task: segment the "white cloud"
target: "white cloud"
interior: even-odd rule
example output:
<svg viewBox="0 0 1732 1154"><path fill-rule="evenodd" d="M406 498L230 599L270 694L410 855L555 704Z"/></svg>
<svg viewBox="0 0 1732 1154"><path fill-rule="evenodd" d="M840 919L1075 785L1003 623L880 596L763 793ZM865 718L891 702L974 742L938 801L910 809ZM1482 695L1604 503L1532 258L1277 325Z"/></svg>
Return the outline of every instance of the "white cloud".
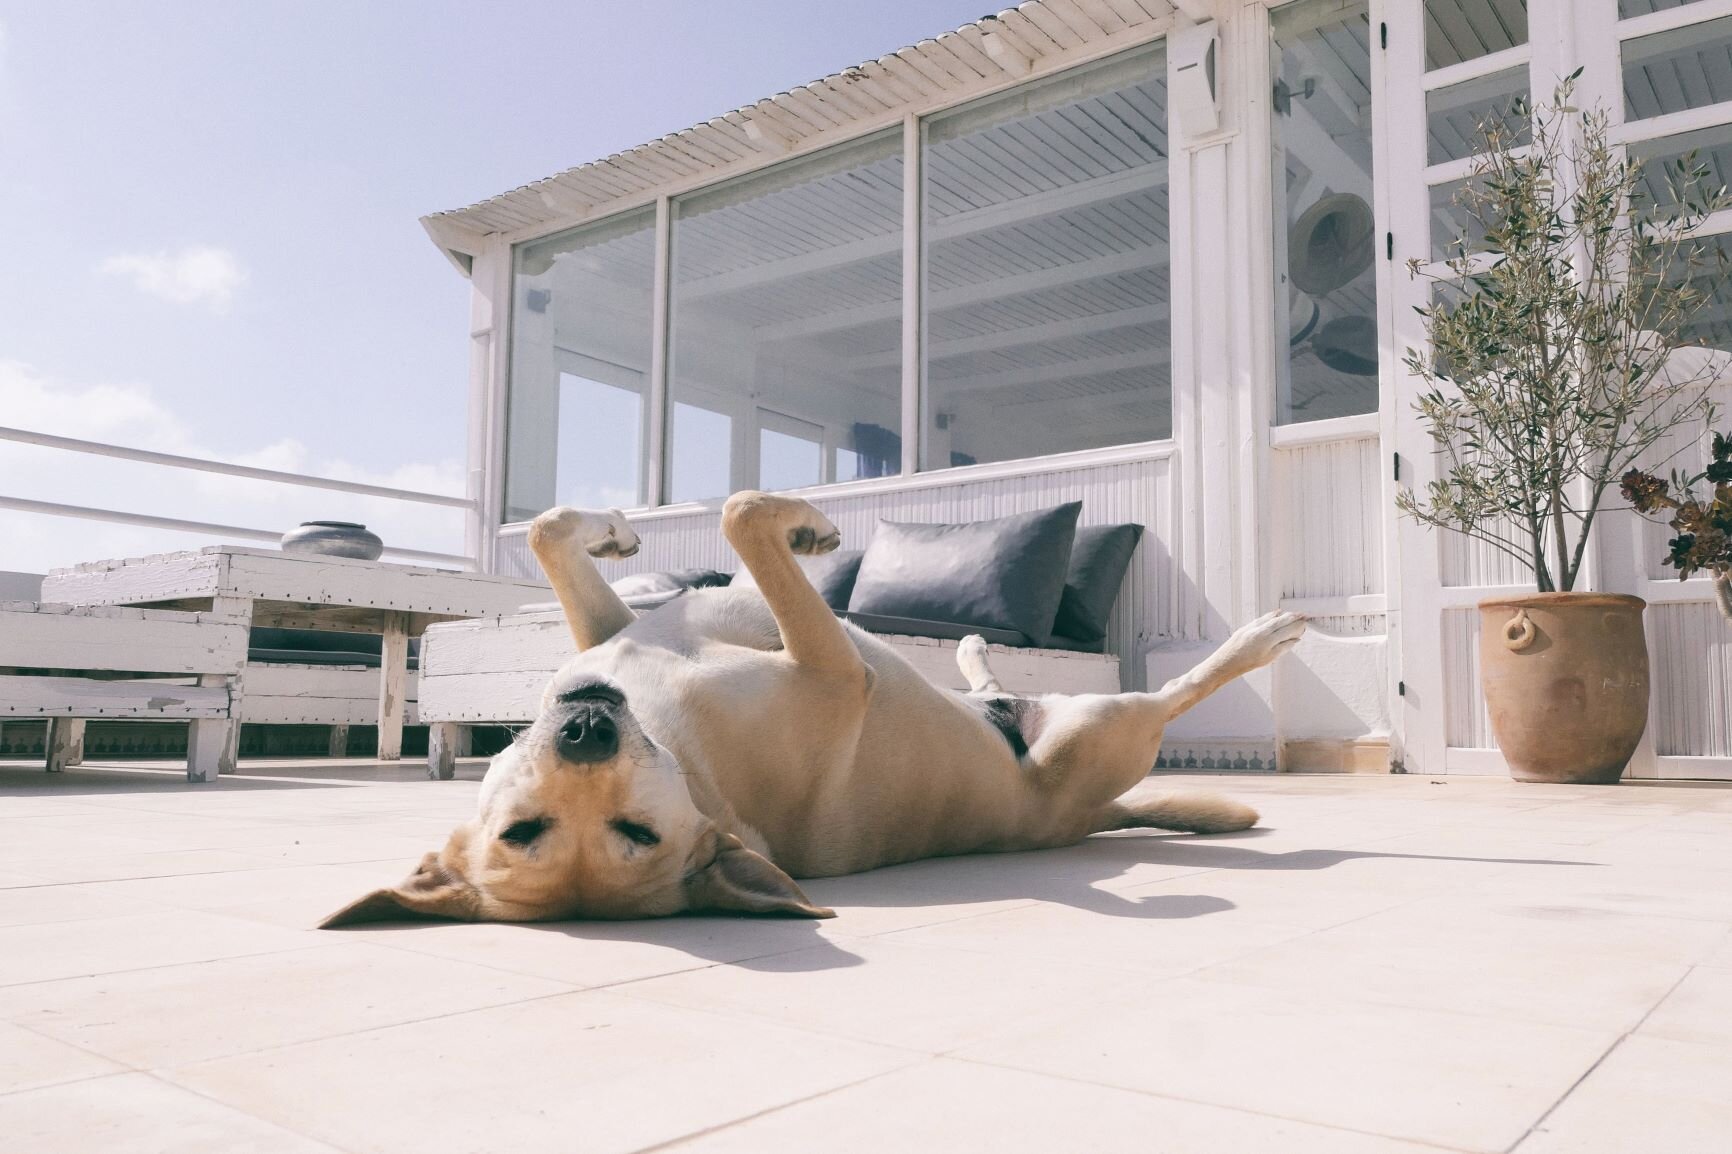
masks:
<svg viewBox="0 0 1732 1154"><path fill-rule="evenodd" d="M456 554L463 552L463 512L455 509L198 472L0 441L0 495L280 532L308 519L343 519L367 523L392 546ZM76 385L51 379L20 363L0 360L0 423L41 432L144 449L425 492L461 493L465 471L458 461L412 463L382 470L316 454L289 437L214 449L199 442L188 427L144 386L135 384ZM0 509L0 570L39 572L84 561L194 548L223 542L223 538Z"/></svg>
<svg viewBox="0 0 1732 1154"><path fill-rule="evenodd" d="M192 245L176 250L161 250L154 253L126 253L110 257L98 267L102 275L126 277L139 292L178 304L204 304L218 312L226 311L236 291L247 281L247 274L234 254L225 249L204 245Z"/></svg>

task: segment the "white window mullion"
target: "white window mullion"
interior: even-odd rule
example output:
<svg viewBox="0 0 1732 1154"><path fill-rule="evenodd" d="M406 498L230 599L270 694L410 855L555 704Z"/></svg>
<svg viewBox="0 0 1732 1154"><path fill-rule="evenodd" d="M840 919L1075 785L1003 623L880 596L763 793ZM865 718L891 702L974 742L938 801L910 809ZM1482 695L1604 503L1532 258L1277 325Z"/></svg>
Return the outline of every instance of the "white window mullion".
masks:
<svg viewBox="0 0 1732 1154"><path fill-rule="evenodd" d="M646 506L654 507L664 503L668 479L667 468L670 428L668 398L668 366L670 347L671 199L665 194L657 199L655 223L655 252L652 295L651 355L648 387L648 410L644 489Z"/></svg>
<svg viewBox="0 0 1732 1154"><path fill-rule="evenodd" d="M922 126L918 116L910 113L903 121L903 212L901 367L902 474L911 475L919 469L922 426L923 325L922 196Z"/></svg>

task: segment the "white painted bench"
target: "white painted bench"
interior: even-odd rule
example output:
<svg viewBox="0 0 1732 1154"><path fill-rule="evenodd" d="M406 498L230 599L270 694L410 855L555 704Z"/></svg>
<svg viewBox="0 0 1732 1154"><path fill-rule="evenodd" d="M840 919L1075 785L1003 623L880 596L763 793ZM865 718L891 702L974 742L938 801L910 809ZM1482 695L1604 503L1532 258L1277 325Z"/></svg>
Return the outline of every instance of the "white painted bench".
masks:
<svg viewBox="0 0 1732 1154"><path fill-rule="evenodd" d="M335 665L248 661L245 666L243 682L245 689L244 723L248 724L321 725L330 727L329 753L334 757L345 756L350 726L375 725L380 705L382 669L366 665ZM419 724L417 704L418 674L410 670L406 675L402 704L404 725Z"/></svg>
<svg viewBox="0 0 1732 1154"><path fill-rule="evenodd" d="M534 721L547 680L573 655L572 642L560 611L542 611L428 625L422 640L418 709L421 722L429 726L429 777L449 779L466 737L466 727L475 724L521 724ZM1006 647L990 645L992 670L1008 692L1020 694L1061 693L1116 693L1121 690L1119 658L1105 654ZM926 679L943 688L968 689L956 663L957 641L890 635L876 635L899 651Z"/></svg>
<svg viewBox="0 0 1732 1154"><path fill-rule="evenodd" d="M57 772L81 760L84 722L90 718L188 721L188 780L205 783L234 768L238 731L232 707L235 684L245 662L249 623L243 618L211 613L0 601L0 719L48 719L50 730L47 748L47 771Z"/></svg>

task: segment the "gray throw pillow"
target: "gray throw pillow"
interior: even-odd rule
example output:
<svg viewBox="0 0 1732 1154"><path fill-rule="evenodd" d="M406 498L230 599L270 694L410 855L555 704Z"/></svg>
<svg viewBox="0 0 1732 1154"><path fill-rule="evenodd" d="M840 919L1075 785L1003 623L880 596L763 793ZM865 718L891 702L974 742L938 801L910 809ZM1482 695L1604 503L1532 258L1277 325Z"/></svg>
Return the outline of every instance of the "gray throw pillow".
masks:
<svg viewBox="0 0 1732 1154"><path fill-rule="evenodd" d="M1054 508L987 521L959 524L913 524L881 521L864 554L848 608L850 613L941 622L1017 632L1030 644L1042 646L1049 640L1063 589L1081 502L1073 502Z"/></svg>
<svg viewBox="0 0 1732 1154"><path fill-rule="evenodd" d="M1105 637L1109 618L1131 559L1144 529L1136 523L1119 525L1079 527L1076 532L1065 585L1053 628L1053 634L1083 642L1099 641Z"/></svg>
<svg viewBox="0 0 1732 1154"><path fill-rule="evenodd" d="M796 560L812 584L832 610L839 612L847 610L863 554L862 550L837 550L828 554L813 556L797 556ZM757 588L749 570L742 567L734 576L730 588Z"/></svg>

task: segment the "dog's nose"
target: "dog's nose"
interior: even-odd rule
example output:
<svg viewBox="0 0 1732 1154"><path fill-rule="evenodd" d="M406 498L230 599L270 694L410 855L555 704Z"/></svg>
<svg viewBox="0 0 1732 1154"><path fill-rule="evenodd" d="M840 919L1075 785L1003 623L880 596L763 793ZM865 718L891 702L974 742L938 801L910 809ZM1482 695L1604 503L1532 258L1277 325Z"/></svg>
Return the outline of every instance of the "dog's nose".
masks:
<svg viewBox="0 0 1732 1154"><path fill-rule="evenodd" d="M601 710L580 710L567 720L560 730L557 743L560 756L566 761L581 764L598 762L611 758L618 750L618 729L614 720Z"/></svg>

